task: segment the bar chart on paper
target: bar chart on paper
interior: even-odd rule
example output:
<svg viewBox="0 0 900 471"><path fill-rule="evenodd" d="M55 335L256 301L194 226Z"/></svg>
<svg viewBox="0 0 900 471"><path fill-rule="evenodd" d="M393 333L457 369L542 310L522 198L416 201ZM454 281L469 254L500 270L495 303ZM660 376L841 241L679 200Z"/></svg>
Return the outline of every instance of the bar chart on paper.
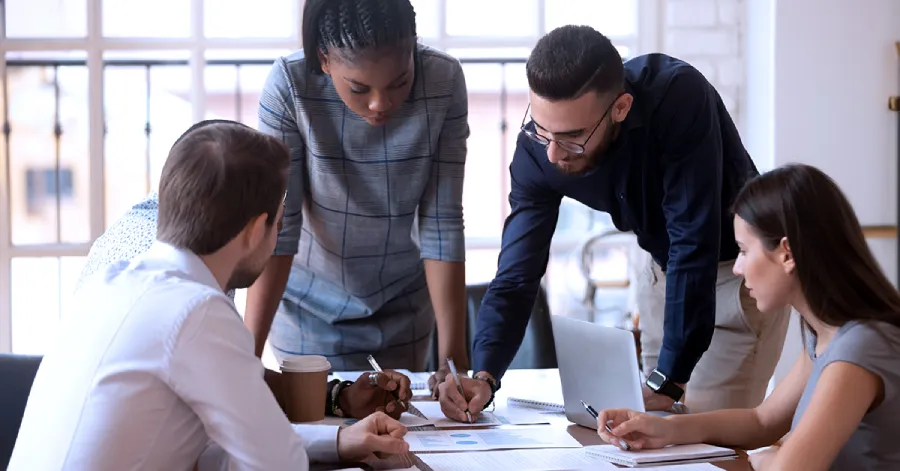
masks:
<svg viewBox="0 0 900 471"><path fill-rule="evenodd" d="M462 430L456 431L448 430L409 432L404 439L409 443L411 452L433 452L476 451L504 449L549 448L576 448L582 445L563 429L540 426L495 429L485 430Z"/></svg>

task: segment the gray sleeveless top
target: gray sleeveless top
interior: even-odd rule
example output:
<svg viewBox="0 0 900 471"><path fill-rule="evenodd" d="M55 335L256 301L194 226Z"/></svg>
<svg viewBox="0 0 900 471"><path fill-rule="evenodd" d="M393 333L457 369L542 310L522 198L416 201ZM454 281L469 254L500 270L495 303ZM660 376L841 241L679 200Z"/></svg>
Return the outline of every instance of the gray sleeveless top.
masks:
<svg viewBox="0 0 900 471"><path fill-rule="evenodd" d="M900 470L900 399L900 328L881 322L859 322L854 321L844 325L839 329L823 354L817 357L815 351L817 338L810 332L807 339L807 351L813 361L813 369L794 416L791 430L796 428L808 406L823 369L832 362L841 361L857 365L879 376L884 383L884 399L877 407L866 414L856 430L838 454L831 467L831 471L865 470L869 471Z"/></svg>

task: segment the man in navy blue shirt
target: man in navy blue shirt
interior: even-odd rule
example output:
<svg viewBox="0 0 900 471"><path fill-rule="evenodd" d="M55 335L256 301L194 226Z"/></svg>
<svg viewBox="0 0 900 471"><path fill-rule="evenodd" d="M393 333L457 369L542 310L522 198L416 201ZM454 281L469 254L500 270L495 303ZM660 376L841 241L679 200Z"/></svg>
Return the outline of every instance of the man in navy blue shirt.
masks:
<svg viewBox="0 0 900 471"><path fill-rule="evenodd" d="M461 397L449 377L438 390L446 416L466 421L465 409L477 413L490 401L521 343L540 282L545 272L562 197L570 197L594 209L609 213L618 230L634 232L640 247L651 254L652 262L637 285L642 333L645 404L648 410L667 410L683 398L693 411L756 406L762 401L781 352L789 318L786 312L760 313L731 266L738 253L729 205L747 180L759 174L717 92L698 70L684 62L662 54L643 55L624 63L609 39L588 26L562 26L542 38L532 52L526 67L530 90L530 115L527 110L511 165L511 212L505 224L497 273L481 305L473 348L473 378L461 378L467 399Z"/></svg>

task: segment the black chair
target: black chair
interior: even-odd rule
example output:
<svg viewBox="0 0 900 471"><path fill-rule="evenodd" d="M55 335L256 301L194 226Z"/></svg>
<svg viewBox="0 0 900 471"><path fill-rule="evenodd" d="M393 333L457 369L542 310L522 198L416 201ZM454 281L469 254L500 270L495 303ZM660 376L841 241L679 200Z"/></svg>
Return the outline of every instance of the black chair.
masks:
<svg viewBox="0 0 900 471"><path fill-rule="evenodd" d="M509 369L535 369L558 368L550 318L550 311L545 291L542 286L538 292L526 331L521 345ZM467 286L467 324L466 333L468 353L470 360L475 333L478 310L490 284L482 283ZM435 330L432 342L431 356L426 367L430 371L435 371L438 367L438 360L437 335Z"/></svg>
<svg viewBox="0 0 900 471"><path fill-rule="evenodd" d="M0 354L0 407L0 469L6 469L8 465L16 440L31 388L42 357L10 354Z"/></svg>

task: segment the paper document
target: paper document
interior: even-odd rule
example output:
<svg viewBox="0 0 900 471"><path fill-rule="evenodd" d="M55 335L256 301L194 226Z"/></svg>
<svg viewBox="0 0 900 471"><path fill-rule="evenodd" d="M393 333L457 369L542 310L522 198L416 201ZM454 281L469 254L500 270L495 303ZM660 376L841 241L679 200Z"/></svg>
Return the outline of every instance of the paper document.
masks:
<svg viewBox="0 0 900 471"><path fill-rule="evenodd" d="M581 449L539 449L524 450L493 451L473 453L440 453L422 454L418 457L434 471L476 471L480 470L503 471L535 471L584 469L601 470L612 470L619 469L607 461L588 455Z"/></svg>
<svg viewBox="0 0 900 471"><path fill-rule="evenodd" d="M428 386L428 380L432 374L428 372L412 372L407 369L395 369L393 370L406 376L410 379L412 390L427 390ZM373 372L371 371L339 371L333 373L333 376L344 381L356 381L360 375Z"/></svg>
<svg viewBox="0 0 900 471"><path fill-rule="evenodd" d="M567 433L566 429L558 427L544 426L529 426L523 427L493 429L483 430L439 430L432 432L417 431L408 433L404 438L410 445L410 452L479 451L501 449L543 448L577 448L581 447L580 443Z"/></svg>
<svg viewBox="0 0 900 471"><path fill-rule="evenodd" d="M508 408L482 412L475 417L474 423L466 423L447 418L441 409L440 403L436 401L414 401L410 403L415 407L438 428L461 428L484 427L503 425L520 425L549 424L549 419L536 411L528 409Z"/></svg>
<svg viewBox="0 0 900 471"><path fill-rule="evenodd" d="M308 424L317 425L329 425L346 426L351 425L359 421L359 419L328 416L319 421L306 423ZM432 424L432 421L428 419L418 417L409 413L403 413L399 420L400 423L408 427L419 427Z"/></svg>

